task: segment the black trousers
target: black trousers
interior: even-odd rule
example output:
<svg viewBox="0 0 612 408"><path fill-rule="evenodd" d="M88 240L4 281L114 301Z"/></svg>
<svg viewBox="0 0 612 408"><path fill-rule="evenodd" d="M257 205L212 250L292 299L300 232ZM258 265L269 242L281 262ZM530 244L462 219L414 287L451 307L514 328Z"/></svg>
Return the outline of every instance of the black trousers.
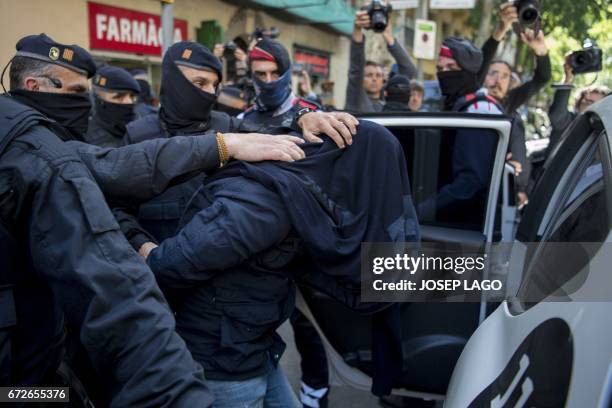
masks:
<svg viewBox="0 0 612 408"><path fill-rule="evenodd" d="M294 335L296 346L301 358L302 381L312 388L317 389L328 387L328 369L326 356L322 341L318 333L315 328L305 315L302 314L298 309L294 309L290 319L294 331Z"/></svg>

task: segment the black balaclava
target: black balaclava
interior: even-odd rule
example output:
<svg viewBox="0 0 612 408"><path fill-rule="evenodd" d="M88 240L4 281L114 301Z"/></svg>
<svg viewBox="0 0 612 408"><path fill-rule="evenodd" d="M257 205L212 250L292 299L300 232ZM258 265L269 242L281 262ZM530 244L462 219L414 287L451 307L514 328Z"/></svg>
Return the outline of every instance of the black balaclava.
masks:
<svg viewBox="0 0 612 408"><path fill-rule="evenodd" d="M210 115L217 98L217 94L203 91L192 84L179 69L178 64L201 70L207 70L217 73L220 83L222 66L218 58L205 47L199 43L183 41L175 44L168 48L162 62L162 76L160 96L161 106L159 114L164 126L171 134L184 133L194 133L206 131L209 127Z"/></svg>
<svg viewBox="0 0 612 408"><path fill-rule="evenodd" d="M445 110L451 110L457 100L463 96L477 91L479 87L477 75L463 70L458 71L452 71L438 72L437 75L441 91L445 98Z"/></svg>
<svg viewBox="0 0 612 408"><path fill-rule="evenodd" d="M117 137L123 137L125 134L127 124L136 118L134 110L135 104L125 104L113 103L105 101L97 95L94 95L94 111L99 120L100 125L114 136Z"/></svg>
<svg viewBox="0 0 612 408"><path fill-rule="evenodd" d="M245 110L222 103L223 98L221 97L226 96L234 99L243 101L243 105L247 105L243 98L241 90L237 87L233 86L224 86L220 93L220 97L218 98L217 103L214 110L227 113L231 116L237 116Z"/></svg>
<svg viewBox="0 0 612 408"><path fill-rule="evenodd" d="M125 92L130 92L137 95L141 92L140 86L136 79L127 71L123 68L110 66L99 67L93 80L94 92L94 114L100 126L114 136L120 138L124 136L127 124L135 118L134 108L135 104L122 104L105 101L95 93L99 90L112 93Z"/></svg>
<svg viewBox="0 0 612 408"><path fill-rule="evenodd" d="M71 138L83 140L83 134L87 131L89 114L91 109L91 100L88 92L78 93L58 93L31 91L23 89L12 89L9 94L18 101L35 109L65 128ZM94 60L86 50L76 44L69 45L56 42L43 33L38 35L31 35L21 38L17 43L15 57L22 57L34 59L66 68L90 78L96 73L96 66ZM56 87L61 88L61 84L53 82Z"/></svg>
<svg viewBox="0 0 612 408"><path fill-rule="evenodd" d="M82 140L88 128L88 121L91 108L90 92L76 93L58 93L31 91L22 89L11 90L10 93L16 100L33 108L56 122L67 130L74 139Z"/></svg>

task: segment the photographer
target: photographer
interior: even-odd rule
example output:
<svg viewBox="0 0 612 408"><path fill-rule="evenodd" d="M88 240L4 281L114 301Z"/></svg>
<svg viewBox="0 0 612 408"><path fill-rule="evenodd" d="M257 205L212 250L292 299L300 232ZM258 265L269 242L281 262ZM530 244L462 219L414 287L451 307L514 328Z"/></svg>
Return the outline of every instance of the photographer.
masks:
<svg viewBox="0 0 612 408"><path fill-rule="evenodd" d="M554 85L555 91L553 101L549 109L549 116L552 128L548 150L549 153L558 142L561 136L578 114L582 113L591 105L597 102L610 94L610 89L605 86L592 86L581 89L576 96L574 107L574 111L569 111L567 107L570 95L575 86L572 85L574 78L574 74L573 69L570 63L570 56L568 56L564 64L564 68L565 74L562 83Z"/></svg>
<svg viewBox="0 0 612 408"><path fill-rule="evenodd" d="M383 68L377 63L365 60L365 38L362 30L371 28L371 18L369 12L365 10L360 10L356 12L351 44L349 75L346 98L345 110L357 112L381 112L384 104L381 99L384 82ZM393 36L390 22L382 33L387 45L388 50L398 64L398 73L412 79L416 74L416 69L405 49L401 46Z"/></svg>
<svg viewBox="0 0 612 408"><path fill-rule="evenodd" d="M548 54L549 50L546 44L544 33L540 31L536 32L530 29L523 30L520 34L520 39L534 52L536 59L536 65L532 79L513 89L509 90L512 73L512 67L504 61L494 61L498 46L512 26L519 22L518 11L512 2L503 3L500 9L500 18L497 27L492 35L485 43L482 48L483 56L483 64L478 74L480 81L488 90L490 95L496 98L502 105L507 113L512 113L536 94L550 81L552 76L550 59Z"/></svg>
<svg viewBox="0 0 612 408"><path fill-rule="evenodd" d="M323 106L320 96L314 92L311 79L309 73L303 69L298 72L293 72L299 76L297 92L299 97L304 98L317 103L319 106Z"/></svg>
<svg viewBox="0 0 612 408"><path fill-rule="evenodd" d="M522 27L519 34L522 41L531 48L536 57L536 67L532 79L523 83L515 83L515 86L511 86L513 75L513 67L508 63L502 60L493 60L499 44L515 24L519 24L519 11L514 2L508 2L501 5L498 25L492 35L482 47L484 61L479 73L479 78L490 95L500 103L506 114L514 118L509 144L509 163L515 167L518 177L517 181L519 197L519 204L525 204L528 198L525 192L529 177L525 141L525 128L520 116L516 111L520 106L525 104L545 86L551 79L551 66L544 34L544 32Z"/></svg>
<svg viewBox="0 0 612 408"><path fill-rule="evenodd" d="M231 41L226 44L215 44L213 51L214 55L222 61L224 62L226 73L226 79L225 84L235 84L247 76L247 53L239 45L232 41Z"/></svg>

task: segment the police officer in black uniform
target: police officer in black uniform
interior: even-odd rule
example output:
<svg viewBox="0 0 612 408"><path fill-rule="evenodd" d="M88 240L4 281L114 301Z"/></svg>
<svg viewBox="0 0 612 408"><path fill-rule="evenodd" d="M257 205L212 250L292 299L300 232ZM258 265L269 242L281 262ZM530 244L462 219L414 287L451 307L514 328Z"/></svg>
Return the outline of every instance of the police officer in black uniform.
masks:
<svg viewBox="0 0 612 408"><path fill-rule="evenodd" d="M277 126L288 126L299 111L316 111L321 108L314 102L296 96L293 92L291 86L292 74L290 57L288 51L280 42L270 39L264 38L256 44L249 54L249 67L256 94L255 103L238 117L258 123L265 123Z"/></svg>
<svg viewBox="0 0 612 408"><path fill-rule="evenodd" d="M180 135L217 134L222 131L221 137L227 143L229 139L247 137L244 132L256 132L277 133L302 130L305 138L310 141L320 140L315 135L322 132L328 135L341 147L351 142L352 136L356 131L357 120L350 115L338 112L333 114L306 110L294 115L287 125L280 127L243 120L230 116L226 113L212 110L217 100L218 86L221 80L222 67L220 61L203 45L193 42L180 42L170 46L164 57L162 65L162 83L160 95L162 106L158 115L149 115L130 123L127 127L126 142L130 144L156 138L171 138ZM153 244L174 235L187 202L201 183L204 174L168 190L163 194L148 202L131 208L119 207L114 210L124 232L134 247L144 256ZM133 213L138 215L138 222L134 221Z"/></svg>
<svg viewBox="0 0 612 408"><path fill-rule="evenodd" d="M136 118L134 110L136 99L141 90L138 82L127 71L119 67L105 66L98 69L92 81L93 87L93 107L89 122L88 129L85 135L85 142L104 147L117 147L122 146L127 124Z"/></svg>
<svg viewBox="0 0 612 408"><path fill-rule="evenodd" d="M24 386L63 385L57 373L62 355L65 321L80 329L80 337L94 366L111 385L113 406L208 406L213 400L205 385L201 367L195 363L183 342L174 331L174 321L150 271L129 247L91 174L75 152L59 138L86 128L88 108L87 79L95 73L95 66L89 54L79 46L58 44L45 35L23 37L17 45L17 53L11 65L11 95L0 97L0 191L2 231L2 265L0 269L2 346L2 385Z"/></svg>
<svg viewBox="0 0 612 408"><path fill-rule="evenodd" d="M113 406L207 406L212 400L203 382L203 373L174 332L174 323L151 274L125 242L92 175L109 196L134 200L148 200L170 185L219 164L219 147L214 137L160 139L118 149L103 149L77 141L86 127L89 108L88 79L94 74L95 66L89 54L79 46L59 44L43 34L26 37L19 41L10 69L11 93L0 97L0 219L2 228L0 282L0 377L2 385L32 386L58 384L56 373L62 354L65 321L80 329L80 338L95 369L109 382ZM267 152L274 151L277 159L292 160L301 156L287 146L288 139L260 136L228 145L227 149L234 157L249 160L275 159Z"/></svg>

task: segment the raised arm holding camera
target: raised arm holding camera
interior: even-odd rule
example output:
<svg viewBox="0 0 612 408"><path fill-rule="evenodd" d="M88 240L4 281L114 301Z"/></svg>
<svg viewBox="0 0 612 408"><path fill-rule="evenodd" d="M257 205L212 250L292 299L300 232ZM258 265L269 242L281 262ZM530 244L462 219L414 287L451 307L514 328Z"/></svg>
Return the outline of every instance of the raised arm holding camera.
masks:
<svg viewBox="0 0 612 408"><path fill-rule="evenodd" d="M507 113L513 112L519 107L525 103L545 86L551 79L551 65L544 34L539 28L537 24L533 22L532 9L522 5L517 2L508 2L501 5L500 12L500 19L497 27L492 35L483 46L483 64L479 72L479 77L491 95L500 101ZM513 89L509 89L512 67L507 62L494 60L499 43L513 26L518 28L520 39L534 52L536 59L536 65L532 79ZM528 5L533 6L532 1Z"/></svg>
<svg viewBox="0 0 612 408"><path fill-rule="evenodd" d="M501 104L506 114L514 118L509 145L509 156L513 158L508 162L515 167L518 178L517 183L519 194L519 200L521 204L527 202L526 189L529 177L529 164L527 160L525 141L525 129L521 117L516 111L520 106L525 104L545 86L551 79L551 65L544 34L540 29L540 14L537 1L531 0L517 0L501 4L498 24L492 35L485 43L482 48L483 54L483 63L478 75L481 82L487 90L489 95L495 98ZM511 86L513 68L508 62L494 59L499 44L513 27L520 38L535 54L536 66L532 79L523 83Z"/></svg>
<svg viewBox="0 0 612 408"><path fill-rule="evenodd" d="M350 56L349 79L347 89L345 110L359 112L380 112L383 108L382 92L384 84L384 73L381 65L372 61L365 61L365 41L363 29L371 29L376 33L382 33L387 45L388 50L398 64L398 73L412 79L416 74L416 69L407 52L392 35L388 14L391 10L390 6L384 5L378 0L374 0L371 4L356 12L351 44Z"/></svg>
<svg viewBox="0 0 612 408"><path fill-rule="evenodd" d="M605 86L591 86L581 89L576 96L573 112L568 110L568 103L571 93L574 88L573 82L575 75L580 74L600 71L602 67L602 56L601 49L594 46L591 42L586 42L583 50L577 51L567 55L564 65L564 75L562 83L553 85L555 92L552 104L549 109L549 117L552 128L548 150L549 153L558 142L562 134L579 114L584 112L589 106L610 94L610 89Z"/></svg>

